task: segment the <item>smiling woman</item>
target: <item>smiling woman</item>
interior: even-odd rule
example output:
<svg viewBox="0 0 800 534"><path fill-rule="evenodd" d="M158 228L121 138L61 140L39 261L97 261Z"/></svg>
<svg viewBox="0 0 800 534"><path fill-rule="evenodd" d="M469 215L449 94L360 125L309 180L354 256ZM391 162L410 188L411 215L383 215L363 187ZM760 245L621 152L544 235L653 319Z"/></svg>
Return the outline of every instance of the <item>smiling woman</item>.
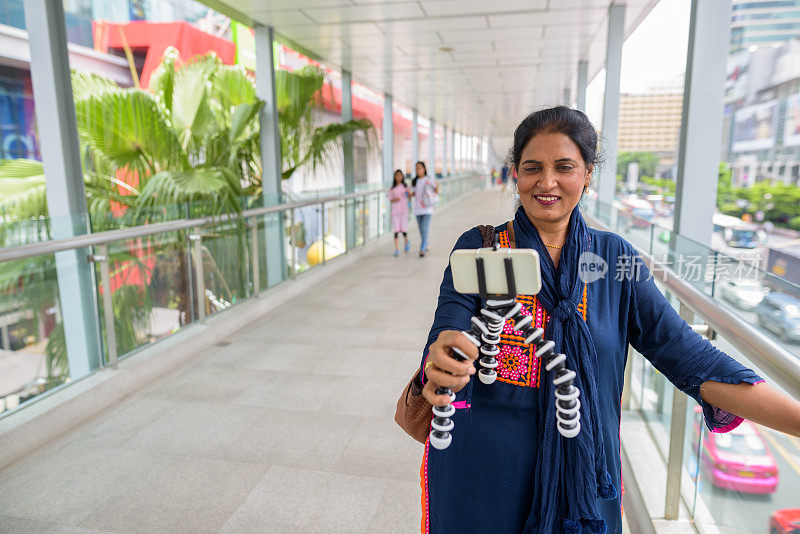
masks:
<svg viewBox="0 0 800 534"><path fill-rule="evenodd" d="M701 405L707 427L714 433L730 432L747 419L800 436L800 404L776 392L753 373L694 332L665 299L631 244L615 234L588 228L577 206L597 161L597 133L583 112L564 107L541 110L526 117L516 130L510 158L517 175L520 205L513 220L495 227L501 245L536 250L540 258L542 287L537 295L516 295L535 327L544 329L543 338L553 342L567 368L575 371L574 385L580 392L580 434L566 439L556 431L555 385L537 356L539 346L527 343L514 322L504 323L497 354L497 381L489 385L476 380L473 362L479 351L461 334L486 304L476 295L458 293L454 288L451 268L445 270L434 320L423 355L417 388L429 403L441 407L452 403L453 441L445 451L426 446L421 470L423 494L423 532L511 532L620 533L622 488L619 431L625 362L629 344L648 359L666 378ZM479 228L473 228L461 235L454 249L477 249L484 243ZM456 392L455 399L436 393L440 386ZM457 348L469 358L458 362L452 357Z"/></svg>
<svg viewBox="0 0 800 534"><path fill-rule="evenodd" d="M592 171L597 158L597 136L591 124L583 113L563 107L557 107L529 115L518 127L514 143L509 156L517 171L517 185L520 203L531 218L538 220L537 228L550 256L556 266L564 243L571 213L590 183Z"/></svg>

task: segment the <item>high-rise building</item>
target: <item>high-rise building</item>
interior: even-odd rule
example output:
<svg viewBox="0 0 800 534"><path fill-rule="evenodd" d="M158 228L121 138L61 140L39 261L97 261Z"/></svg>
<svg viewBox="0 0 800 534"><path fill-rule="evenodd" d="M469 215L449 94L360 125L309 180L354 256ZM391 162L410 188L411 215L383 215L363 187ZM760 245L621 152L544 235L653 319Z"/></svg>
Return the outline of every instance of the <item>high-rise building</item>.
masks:
<svg viewBox="0 0 800 534"><path fill-rule="evenodd" d="M622 94L620 100L618 152L652 152L659 156L659 172L664 173L674 165L681 121L683 93L683 75L670 80L648 84L642 92Z"/></svg>
<svg viewBox="0 0 800 534"><path fill-rule="evenodd" d="M800 36L800 0L764 0L760 1L746 0L733 0L731 28L731 53L754 46L781 44L793 38Z"/></svg>

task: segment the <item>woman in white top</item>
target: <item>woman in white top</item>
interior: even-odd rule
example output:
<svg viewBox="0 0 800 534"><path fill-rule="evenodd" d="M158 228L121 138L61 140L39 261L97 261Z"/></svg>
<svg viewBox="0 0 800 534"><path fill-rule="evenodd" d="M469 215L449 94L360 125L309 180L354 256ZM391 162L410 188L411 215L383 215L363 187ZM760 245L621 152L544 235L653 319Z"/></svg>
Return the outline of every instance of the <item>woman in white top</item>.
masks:
<svg viewBox="0 0 800 534"><path fill-rule="evenodd" d="M438 184L434 178L427 175L427 170L423 161L416 162L416 176L412 182L412 195L414 198L414 211L418 224L421 237L419 256L423 257L428 246L428 231L435 204L438 200L438 193L439 189Z"/></svg>

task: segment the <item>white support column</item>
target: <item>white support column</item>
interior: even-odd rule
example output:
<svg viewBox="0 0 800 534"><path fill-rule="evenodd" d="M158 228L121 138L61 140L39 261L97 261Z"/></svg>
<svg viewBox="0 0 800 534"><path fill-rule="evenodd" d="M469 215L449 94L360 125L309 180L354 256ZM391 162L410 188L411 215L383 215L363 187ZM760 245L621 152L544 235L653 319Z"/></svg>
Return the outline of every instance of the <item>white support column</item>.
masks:
<svg viewBox="0 0 800 534"><path fill-rule="evenodd" d="M413 109L412 132L412 174L416 176L416 162L420 160L419 153L419 120L417 108Z"/></svg>
<svg viewBox="0 0 800 534"><path fill-rule="evenodd" d="M345 193L351 193L355 191L354 159L353 133L348 133L344 136L342 145L343 151L344 189ZM345 123L353 120L352 95L352 76L349 71L341 70L341 92L342 96L341 113L341 122ZM346 223L346 249L350 250L355 247L357 230L355 201L347 201L345 213Z"/></svg>
<svg viewBox="0 0 800 534"><path fill-rule="evenodd" d="M679 137L676 197L674 220L674 232L710 247L710 237L712 233L712 217L715 207L723 126L723 99L726 74L725 68L729 45L730 29L731 0L717 0L713 2L692 0L683 105L683 121Z"/></svg>
<svg viewBox="0 0 800 534"><path fill-rule="evenodd" d="M588 61L582 59L578 64L577 98L576 105L577 109L586 113L586 90L588 83Z"/></svg>
<svg viewBox="0 0 800 534"><path fill-rule="evenodd" d="M460 142L460 133L453 131L453 156L454 172L461 172L460 162L462 155L461 147Z"/></svg>
<svg viewBox="0 0 800 534"><path fill-rule="evenodd" d="M388 94L384 94L383 132L383 158L384 184L391 184L393 179L394 142L393 121L392 96Z"/></svg>
<svg viewBox="0 0 800 534"><path fill-rule="evenodd" d="M456 134L454 130L451 127L450 132L450 169L452 174L455 174L457 171L456 146L456 142L455 138Z"/></svg>
<svg viewBox="0 0 800 534"><path fill-rule="evenodd" d="M24 0L24 12L27 25L31 60L30 64L31 76L46 184L47 206L55 240L87 234L89 229L74 105L71 86L64 12L62 2L47 0ZM90 248L55 253L55 257L61 315L64 327L70 379L82 378L101 365L102 348L93 269L87 258Z"/></svg>
<svg viewBox="0 0 800 534"><path fill-rule="evenodd" d="M349 133L344 135L343 144L344 184L344 189L346 193L354 192L355 188L353 145L353 134ZM349 71L343 70L341 72L342 93L341 116L341 123L347 123L353 119L352 95L352 75Z"/></svg>
<svg viewBox="0 0 800 534"><path fill-rule="evenodd" d="M599 178L598 199L609 206L615 198L617 158L617 146L621 61L624 32L625 5L616 4L609 7L606 58L606 71L602 128L602 148L606 159L601 167Z"/></svg>
<svg viewBox="0 0 800 534"><path fill-rule="evenodd" d="M471 170L475 171L477 168L477 139L474 135L470 137L470 150L471 166Z"/></svg>
<svg viewBox="0 0 800 534"><path fill-rule="evenodd" d="M462 134L460 139L461 143L461 167L463 171L468 171L468 157L467 142L468 140L466 135Z"/></svg>
<svg viewBox="0 0 800 534"><path fill-rule="evenodd" d="M259 115L260 127L260 142L262 166L263 205L268 206L282 203L282 167L280 137L279 132L273 49L274 35L273 27L255 26L256 70L256 95L265 102ZM279 214L272 214L264 217L265 226L267 286L272 286L282 281L287 274L284 242L283 217Z"/></svg>
<svg viewBox="0 0 800 534"><path fill-rule="evenodd" d="M436 165L435 142L435 122L433 118L430 119L429 140L429 154L430 162L428 166L430 175L435 177L436 171Z"/></svg>
<svg viewBox="0 0 800 534"><path fill-rule="evenodd" d="M442 125L442 176L446 176L450 173L447 170L447 127Z"/></svg>

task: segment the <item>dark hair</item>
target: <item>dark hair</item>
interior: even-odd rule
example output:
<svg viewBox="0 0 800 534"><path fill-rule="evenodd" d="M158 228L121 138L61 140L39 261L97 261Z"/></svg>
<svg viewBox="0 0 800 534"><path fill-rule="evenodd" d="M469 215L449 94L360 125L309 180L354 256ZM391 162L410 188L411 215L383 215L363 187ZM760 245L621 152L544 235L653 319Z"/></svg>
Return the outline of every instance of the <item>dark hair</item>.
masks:
<svg viewBox="0 0 800 534"><path fill-rule="evenodd" d="M406 186L404 173L399 169L398 169L394 172L391 186L392 188L396 186L397 185L399 185L396 179L397 174L399 173L401 177L401 181L400 183L405 186Z"/></svg>
<svg viewBox="0 0 800 534"><path fill-rule="evenodd" d="M416 165L421 165L423 168L424 175L422 176L427 176L427 169L425 163L422 161L417 161L415 165L415 174L416 172ZM415 177L412 181L412 186L416 186L417 179L421 177L417 175L415 175Z"/></svg>
<svg viewBox="0 0 800 534"><path fill-rule="evenodd" d="M593 165L598 162L599 157L597 148L598 138L596 130L584 113L578 110L563 106L558 106L536 111L528 115L518 126L515 131L513 145L508 156L514 169L518 169L521 159L523 150L534 136L541 133L561 133L567 135L577 145L586 166Z"/></svg>

